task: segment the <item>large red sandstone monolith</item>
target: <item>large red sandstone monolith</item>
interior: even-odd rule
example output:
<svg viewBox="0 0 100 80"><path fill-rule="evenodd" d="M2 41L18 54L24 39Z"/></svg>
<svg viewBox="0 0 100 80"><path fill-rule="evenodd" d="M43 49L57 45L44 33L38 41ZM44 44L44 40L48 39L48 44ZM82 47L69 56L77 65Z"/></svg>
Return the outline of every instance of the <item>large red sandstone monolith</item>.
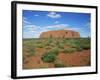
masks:
<svg viewBox="0 0 100 80"><path fill-rule="evenodd" d="M40 34L40 38L80 38L80 33L75 31L69 30L55 30L51 31L43 32Z"/></svg>

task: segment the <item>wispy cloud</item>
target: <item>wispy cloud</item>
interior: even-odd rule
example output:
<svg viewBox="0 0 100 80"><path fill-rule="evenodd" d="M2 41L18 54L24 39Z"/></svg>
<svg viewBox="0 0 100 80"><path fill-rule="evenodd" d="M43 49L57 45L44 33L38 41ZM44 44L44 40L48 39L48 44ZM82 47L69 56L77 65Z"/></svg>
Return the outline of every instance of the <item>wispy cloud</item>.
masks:
<svg viewBox="0 0 100 80"><path fill-rule="evenodd" d="M53 18L60 18L61 16L62 15L55 13L57 12L49 12L51 13L47 14L48 17Z"/></svg>
<svg viewBox="0 0 100 80"><path fill-rule="evenodd" d="M37 27L38 26L32 25L27 25L23 27L23 30L27 32L30 31L32 32L37 30L36 26Z"/></svg>
<svg viewBox="0 0 100 80"><path fill-rule="evenodd" d="M91 28L91 22L87 22L85 26L89 28Z"/></svg>
<svg viewBox="0 0 100 80"><path fill-rule="evenodd" d="M53 22L56 24L60 22L58 21Z"/></svg>
<svg viewBox="0 0 100 80"><path fill-rule="evenodd" d="M33 15L36 16L40 16L37 14Z"/></svg>
<svg viewBox="0 0 100 80"><path fill-rule="evenodd" d="M66 24L58 24L56 25L52 25L44 27L49 30L60 30L65 29L70 25Z"/></svg>
<svg viewBox="0 0 100 80"><path fill-rule="evenodd" d="M29 25L32 23L30 22L29 22L27 18L23 17L22 22L24 26Z"/></svg>
<svg viewBox="0 0 100 80"><path fill-rule="evenodd" d="M36 38L40 35L38 33L39 26L33 25L27 25L23 27L23 38Z"/></svg>

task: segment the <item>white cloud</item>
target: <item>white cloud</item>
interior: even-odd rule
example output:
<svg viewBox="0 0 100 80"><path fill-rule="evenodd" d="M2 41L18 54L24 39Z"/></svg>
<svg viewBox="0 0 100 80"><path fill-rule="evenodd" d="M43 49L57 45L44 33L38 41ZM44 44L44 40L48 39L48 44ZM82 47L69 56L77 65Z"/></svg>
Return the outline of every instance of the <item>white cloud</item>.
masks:
<svg viewBox="0 0 100 80"><path fill-rule="evenodd" d="M26 33L27 32L31 31L32 32L37 30L35 25L27 25L23 27L23 29Z"/></svg>
<svg viewBox="0 0 100 80"><path fill-rule="evenodd" d="M61 16L62 15L55 13L57 12L50 12L47 16L51 18L60 18Z"/></svg>
<svg viewBox="0 0 100 80"><path fill-rule="evenodd" d="M56 24L60 22L58 21L53 22L56 23Z"/></svg>
<svg viewBox="0 0 100 80"><path fill-rule="evenodd" d="M27 26L23 26L23 38L37 38L38 36L37 29L38 31L38 26L34 25L25 25Z"/></svg>
<svg viewBox="0 0 100 80"><path fill-rule="evenodd" d="M27 18L23 17L23 20L22 20L24 27L26 25L30 25L32 23L30 22L29 22Z"/></svg>
<svg viewBox="0 0 100 80"><path fill-rule="evenodd" d="M46 29L51 30L57 30L68 29L66 28L70 25L66 24L56 24L58 25L53 25L45 27Z"/></svg>
<svg viewBox="0 0 100 80"><path fill-rule="evenodd" d="M89 22L87 22L85 26L89 28L91 27L91 23Z"/></svg>
<svg viewBox="0 0 100 80"><path fill-rule="evenodd" d="M40 16L37 14L33 15L36 16Z"/></svg>

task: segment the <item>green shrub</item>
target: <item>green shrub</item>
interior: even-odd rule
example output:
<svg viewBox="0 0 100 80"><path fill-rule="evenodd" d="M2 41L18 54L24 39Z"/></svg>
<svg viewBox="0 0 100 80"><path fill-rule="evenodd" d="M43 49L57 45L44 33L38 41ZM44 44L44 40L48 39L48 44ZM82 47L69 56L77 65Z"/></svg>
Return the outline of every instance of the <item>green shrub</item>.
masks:
<svg viewBox="0 0 100 80"><path fill-rule="evenodd" d="M52 48L50 47L52 46L46 46L45 49L47 49L47 50Z"/></svg>
<svg viewBox="0 0 100 80"><path fill-rule="evenodd" d="M56 59L57 54L58 56L59 50L56 48L53 49L43 55L41 59L45 62L54 62Z"/></svg>
<svg viewBox="0 0 100 80"><path fill-rule="evenodd" d="M90 49L90 45L89 44L85 44L81 46L82 48L86 50Z"/></svg>
<svg viewBox="0 0 100 80"><path fill-rule="evenodd" d="M48 39L48 43L52 43L53 39L49 38Z"/></svg>
<svg viewBox="0 0 100 80"><path fill-rule="evenodd" d="M77 49L75 48L66 48L65 50L64 48L64 53L71 53L77 51Z"/></svg>
<svg viewBox="0 0 100 80"><path fill-rule="evenodd" d="M52 47L56 46L55 45L53 42L49 45Z"/></svg>
<svg viewBox="0 0 100 80"><path fill-rule="evenodd" d="M55 67L58 67L56 68L61 67L67 67L62 63L55 63Z"/></svg>
<svg viewBox="0 0 100 80"><path fill-rule="evenodd" d="M61 60L57 59L56 59L54 63L54 66L57 67L65 67L65 63L64 65L63 62Z"/></svg>
<svg viewBox="0 0 100 80"><path fill-rule="evenodd" d="M88 44L80 43L82 44L77 44L73 47L75 48L79 51L83 50L87 50L90 49L90 44L86 43Z"/></svg>
<svg viewBox="0 0 100 80"><path fill-rule="evenodd" d="M45 62L49 62L50 63L55 61L56 57L56 55L52 53L48 52L44 54L41 59Z"/></svg>
<svg viewBox="0 0 100 80"><path fill-rule="evenodd" d="M57 48L53 48L55 49L52 49L48 52L56 55L60 54L59 53L59 49Z"/></svg>
<svg viewBox="0 0 100 80"><path fill-rule="evenodd" d="M44 46L42 44L38 44L37 47L39 48L43 48Z"/></svg>
<svg viewBox="0 0 100 80"><path fill-rule="evenodd" d="M79 46L75 48L78 50L76 51L82 51L83 49L83 48Z"/></svg>
<svg viewBox="0 0 100 80"><path fill-rule="evenodd" d="M30 52L28 56L32 56L36 53L34 51L32 52Z"/></svg>
<svg viewBox="0 0 100 80"><path fill-rule="evenodd" d="M55 44L58 45L61 43L58 41L57 40Z"/></svg>
<svg viewBox="0 0 100 80"><path fill-rule="evenodd" d="M70 47L75 48L78 50L76 51L82 51L84 49L79 45L81 44L74 44Z"/></svg>
<svg viewBox="0 0 100 80"><path fill-rule="evenodd" d="M47 42L46 41L45 46L50 46L50 44L51 43Z"/></svg>
<svg viewBox="0 0 100 80"><path fill-rule="evenodd" d="M71 47L76 48L78 51L90 49L90 42L86 41L85 42L85 38L84 40L75 41L72 45L71 43Z"/></svg>
<svg viewBox="0 0 100 80"><path fill-rule="evenodd" d="M35 43L40 44L42 43L42 41L38 41Z"/></svg>
<svg viewBox="0 0 100 80"><path fill-rule="evenodd" d="M64 45L63 44L59 44L58 47L58 48L63 49L64 49Z"/></svg>
<svg viewBox="0 0 100 80"><path fill-rule="evenodd" d="M29 57L34 55L35 53L35 48L31 46L29 47L28 45L27 50L27 52Z"/></svg>

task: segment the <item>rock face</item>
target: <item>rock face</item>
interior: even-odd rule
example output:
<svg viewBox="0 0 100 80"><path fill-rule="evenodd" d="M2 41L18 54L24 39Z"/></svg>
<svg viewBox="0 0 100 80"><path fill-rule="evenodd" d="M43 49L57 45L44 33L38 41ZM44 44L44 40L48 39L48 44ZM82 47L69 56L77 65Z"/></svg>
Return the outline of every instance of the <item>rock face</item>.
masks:
<svg viewBox="0 0 100 80"><path fill-rule="evenodd" d="M80 33L75 31L69 30L56 30L54 31L50 31L44 32L40 34L40 38L80 38Z"/></svg>

